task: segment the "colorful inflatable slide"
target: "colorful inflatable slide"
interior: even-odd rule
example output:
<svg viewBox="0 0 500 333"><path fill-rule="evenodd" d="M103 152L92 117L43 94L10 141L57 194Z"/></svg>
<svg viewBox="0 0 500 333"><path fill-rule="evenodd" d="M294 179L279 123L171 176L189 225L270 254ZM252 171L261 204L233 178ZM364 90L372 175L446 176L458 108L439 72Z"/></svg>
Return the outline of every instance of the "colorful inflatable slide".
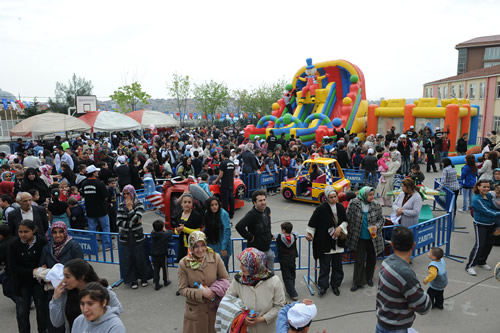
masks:
<svg viewBox="0 0 500 333"><path fill-rule="evenodd" d="M248 125L245 129L245 136L252 139L256 136L266 138L272 129L275 136L279 137L282 133L286 134L287 139L292 135L300 139L308 147L315 142L322 143L323 137L335 137L335 128L341 127L353 133L364 136L368 106L366 99L364 76L360 69L346 60L338 60L312 64L312 59L306 59L307 65L298 70L291 84L287 86L287 91L284 98L273 104L273 114L262 117L256 125Z"/></svg>

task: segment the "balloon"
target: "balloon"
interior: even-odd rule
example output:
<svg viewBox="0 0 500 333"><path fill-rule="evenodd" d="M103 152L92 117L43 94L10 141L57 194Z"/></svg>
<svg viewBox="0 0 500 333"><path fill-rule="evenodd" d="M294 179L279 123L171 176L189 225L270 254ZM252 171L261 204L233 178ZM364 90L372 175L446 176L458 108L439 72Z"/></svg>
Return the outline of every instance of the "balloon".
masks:
<svg viewBox="0 0 500 333"><path fill-rule="evenodd" d="M336 127L340 127L342 124L342 122L340 118L334 118L332 122L332 124Z"/></svg>

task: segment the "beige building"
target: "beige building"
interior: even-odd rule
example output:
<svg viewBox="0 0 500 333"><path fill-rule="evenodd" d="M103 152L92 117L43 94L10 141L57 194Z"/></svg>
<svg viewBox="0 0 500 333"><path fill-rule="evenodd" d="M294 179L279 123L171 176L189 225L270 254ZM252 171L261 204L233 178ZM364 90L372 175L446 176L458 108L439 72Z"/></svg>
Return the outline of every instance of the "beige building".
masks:
<svg viewBox="0 0 500 333"><path fill-rule="evenodd" d="M455 47L459 50L458 67L458 75L430 82L424 84L423 91L423 97L435 97L439 99L449 99L453 98L462 99L469 99L471 104L479 106L478 129L478 137L483 137L490 131L495 130L500 133L500 61L500 35L495 36L479 37L472 40L461 43ZM463 72L464 68L469 71Z"/></svg>

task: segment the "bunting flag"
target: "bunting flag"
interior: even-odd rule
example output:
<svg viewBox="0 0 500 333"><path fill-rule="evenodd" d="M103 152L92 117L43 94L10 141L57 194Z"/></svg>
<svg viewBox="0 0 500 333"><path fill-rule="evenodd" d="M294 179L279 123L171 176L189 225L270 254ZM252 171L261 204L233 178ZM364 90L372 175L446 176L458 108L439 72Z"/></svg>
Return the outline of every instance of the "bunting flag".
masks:
<svg viewBox="0 0 500 333"><path fill-rule="evenodd" d="M2 102L4 107L4 110L7 110L8 108L8 102L6 98L2 98Z"/></svg>
<svg viewBox="0 0 500 333"><path fill-rule="evenodd" d="M20 100L16 100L16 103L22 108L20 109L24 109L25 106L23 104Z"/></svg>
<svg viewBox="0 0 500 333"><path fill-rule="evenodd" d="M23 101L24 105L27 105L27 107L31 107L31 104L27 101Z"/></svg>
<svg viewBox="0 0 500 333"><path fill-rule="evenodd" d="M180 114L180 113L176 113L176 114L179 118Z"/></svg>
<svg viewBox="0 0 500 333"><path fill-rule="evenodd" d="M208 114L208 119L211 120L212 119L212 115L210 114Z"/></svg>
<svg viewBox="0 0 500 333"><path fill-rule="evenodd" d="M191 113L189 113L189 118L192 119L193 119L193 114Z"/></svg>
<svg viewBox="0 0 500 333"><path fill-rule="evenodd" d="M17 106L14 100L11 99L10 102L11 105L14 110L17 110Z"/></svg>
<svg viewBox="0 0 500 333"><path fill-rule="evenodd" d="M205 114L203 114L203 119L207 120L205 119L207 119L207 115Z"/></svg>

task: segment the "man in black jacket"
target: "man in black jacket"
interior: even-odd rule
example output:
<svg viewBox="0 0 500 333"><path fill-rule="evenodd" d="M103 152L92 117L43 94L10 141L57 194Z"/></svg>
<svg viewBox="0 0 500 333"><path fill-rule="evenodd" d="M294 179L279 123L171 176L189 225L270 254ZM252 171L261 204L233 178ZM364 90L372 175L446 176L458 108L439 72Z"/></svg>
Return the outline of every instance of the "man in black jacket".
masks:
<svg viewBox="0 0 500 333"><path fill-rule="evenodd" d="M406 176L410 173L411 163L411 158L412 142L407 138L405 134L400 135L400 140L398 143L397 148L400 153L402 158L401 169L402 174Z"/></svg>
<svg viewBox="0 0 500 333"><path fill-rule="evenodd" d="M32 196L27 192L19 192L16 199L20 206L20 207L8 213L8 222L9 228L11 235L16 236L18 235L18 227L22 220L28 219L34 221L38 229L39 234L45 237L46 233L48 229L48 219L46 211L44 207L40 206L32 206Z"/></svg>
<svg viewBox="0 0 500 333"><path fill-rule="evenodd" d="M247 246L255 248L265 253L267 260L267 266L270 271L274 272L274 261L275 255L271 248L272 235L271 230L271 211L266 202L267 195L265 191L261 190L258 190L252 193L252 200L254 207L236 224L236 229L241 236L247 240L248 244Z"/></svg>

